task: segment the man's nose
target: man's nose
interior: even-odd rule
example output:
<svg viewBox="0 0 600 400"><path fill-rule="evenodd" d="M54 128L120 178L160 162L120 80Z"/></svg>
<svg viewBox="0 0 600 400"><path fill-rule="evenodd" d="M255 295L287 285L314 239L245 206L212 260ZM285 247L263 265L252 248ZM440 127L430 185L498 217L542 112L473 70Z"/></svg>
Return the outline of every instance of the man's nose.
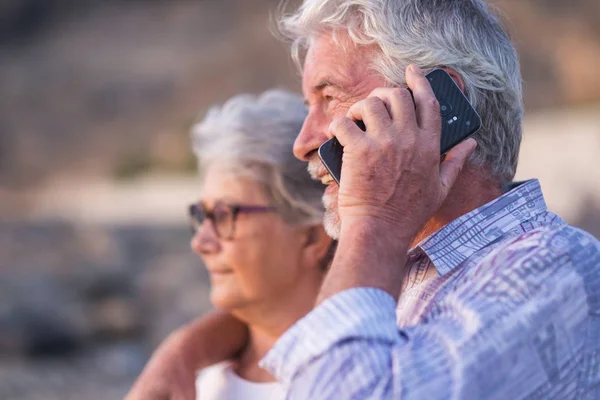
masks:
<svg viewBox="0 0 600 400"><path fill-rule="evenodd" d="M305 161L309 161L322 143L324 143L328 138L326 135L328 127L323 119L309 113L303 124L302 128L295 141L293 151L296 158Z"/></svg>

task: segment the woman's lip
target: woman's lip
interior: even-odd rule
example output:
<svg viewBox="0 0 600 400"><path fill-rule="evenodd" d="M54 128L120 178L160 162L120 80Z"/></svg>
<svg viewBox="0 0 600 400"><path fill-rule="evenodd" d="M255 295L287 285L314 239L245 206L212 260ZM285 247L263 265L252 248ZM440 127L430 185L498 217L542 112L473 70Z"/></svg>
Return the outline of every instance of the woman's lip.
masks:
<svg viewBox="0 0 600 400"><path fill-rule="evenodd" d="M212 275L226 275L232 273L232 270L209 270L209 273Z"/></svg>

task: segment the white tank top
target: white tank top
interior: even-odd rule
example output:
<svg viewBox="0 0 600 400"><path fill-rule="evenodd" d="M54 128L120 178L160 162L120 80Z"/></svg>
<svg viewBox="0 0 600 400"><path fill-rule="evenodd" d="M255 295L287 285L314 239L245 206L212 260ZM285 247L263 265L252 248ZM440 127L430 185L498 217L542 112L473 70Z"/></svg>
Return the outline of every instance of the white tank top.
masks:
<svg viewBox="0 0 600 400"><path fill-rule="evenodd" d="M230 362L223 362L202 370L198 374L196 381L197 400L285 400L285 393L282 386L277 382L261 383L251 382L240 377L232 370Z"/></svg>

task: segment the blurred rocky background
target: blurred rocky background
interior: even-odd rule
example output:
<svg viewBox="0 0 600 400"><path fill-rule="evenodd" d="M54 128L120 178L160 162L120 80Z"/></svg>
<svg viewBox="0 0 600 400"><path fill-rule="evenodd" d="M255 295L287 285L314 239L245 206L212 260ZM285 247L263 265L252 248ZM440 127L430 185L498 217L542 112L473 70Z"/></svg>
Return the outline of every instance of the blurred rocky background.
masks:
<svg viewBox="0 0 600 400"><path fill-rule="evenodd" d="M268 26L278 0L0 0L0 399L118 399L124 395L157 343L176 327L209 309L207 276L199 259L191 253L184 206L199 195L188 137L189 126L211 106L241 91L257 92L276 86L299 90L299 79L284 45L273 38ZM600 149L600 3L596 0L504 0L494 2L504 15L521 54L528 114L518 178L540 177L551 209L600 237L600 169L595 165Z"/></svg>

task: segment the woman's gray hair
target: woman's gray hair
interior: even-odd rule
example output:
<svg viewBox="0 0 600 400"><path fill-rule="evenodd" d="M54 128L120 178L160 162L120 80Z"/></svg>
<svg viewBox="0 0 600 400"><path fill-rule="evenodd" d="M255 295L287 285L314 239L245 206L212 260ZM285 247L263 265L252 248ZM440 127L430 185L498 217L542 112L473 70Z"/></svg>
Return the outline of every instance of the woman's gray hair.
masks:
<svg viewBox="0 0 600 400"><path fill-rule="evenodd" d="M210 109L204 119L192 128L193 151L197 157L201 179L209 168L217 167L222 171L232 172L238 176L254 179L263 185L267 195L286 221L291 224L309 225L322 223L324 210L321 199L325 187L318 181L311 179L305 163L296 159L293 155L292 150L294 141L301 128L307 113L306 108L301 97L288 91L276 89L267 91L259 96L244 94L233 97L222 106Z"/></svg>
<svg viewBox="0 0 600 400"><path fill-rule="evenodd" d="M487 168L503 182L510 182L515 175L522 132L521 127L523 112L522 85L518 56L502 23L490 10L486 2L478 0L306 0L294 14L282 16L279 26L281 32L292 41L292 55L300 68L303 54L317 34L346 32L356 45L377 45L379 50L371 61L372 68L383 76L390 86L405 85L405 69L411 63L427 70L437 67L447 67L456 71L464 82L467 96L482 118L483 126L475 136L478 146L471 159L472 164Z"/></svg>

